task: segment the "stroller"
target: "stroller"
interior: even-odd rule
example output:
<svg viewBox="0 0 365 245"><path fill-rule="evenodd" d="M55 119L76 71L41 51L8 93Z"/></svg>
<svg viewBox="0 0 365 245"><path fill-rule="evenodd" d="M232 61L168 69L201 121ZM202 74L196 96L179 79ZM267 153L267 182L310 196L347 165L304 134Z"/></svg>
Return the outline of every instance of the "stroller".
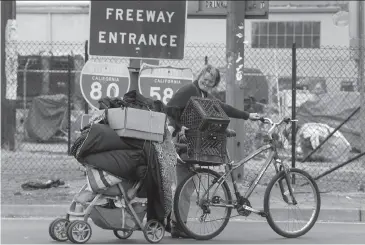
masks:
<svg viewBox="0 0 365 245"><path fill-rule="evenodd" d="M131 181L114 176L104 171L95 168L87 167L86 172L88 183L83 186L71 203L69 209L65 218L59 218L53 221L49 227L49 234L51 238L57 241L63 242L68 240L74 243L85 243L91 238L92 232L91 225L87 222L90 217L95 225L103 229L109 230L113 230L115 236L120 239L127 239L137 230L143 232L147 241L151 243L158 243L164 238L165 228L159 221L155 220L144 221L147 211L146 203L133 201L138 198L138 193L142 185L143 180L135 181ZM82 217L82 220L75 220L71 221L70 217ZM136 171L146 171L146 166L142 166Z"/></svg>

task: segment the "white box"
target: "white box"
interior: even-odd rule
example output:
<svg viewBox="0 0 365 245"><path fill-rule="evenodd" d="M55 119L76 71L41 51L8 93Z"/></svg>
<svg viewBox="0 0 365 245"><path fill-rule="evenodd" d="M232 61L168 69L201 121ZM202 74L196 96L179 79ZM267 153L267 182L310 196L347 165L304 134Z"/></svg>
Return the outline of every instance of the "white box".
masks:
<svg viewBox="0 0 365 245"><path fill-rule="evenodd" d="M106 114L109 126L116 131L119 136L161 142L163 142L164 130L166 122L166 114L162 113L144 110L132 108L109 108Z"/></svg>

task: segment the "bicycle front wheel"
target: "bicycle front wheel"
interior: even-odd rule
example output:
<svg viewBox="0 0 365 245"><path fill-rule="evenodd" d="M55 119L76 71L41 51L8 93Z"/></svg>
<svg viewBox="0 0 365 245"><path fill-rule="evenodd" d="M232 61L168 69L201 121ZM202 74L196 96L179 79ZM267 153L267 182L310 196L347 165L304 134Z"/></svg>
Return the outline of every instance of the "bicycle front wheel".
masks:
<svg viewBox="0 0 365 245"><path fill-rule="evenodd" d="M284 171L279 172L269 183L264 196L264 210L267 215L267 220L271 228L278 234L284 237L291 238L296 238L305 234L313 227L317 220L319 215L321 202L319 190L317 185L313 178L305 171L299 169L291 168L288 174L293 193L296 203L293 202L288 186L286 175Z"/></svg>
<svg viewBox="0 0 365 245"><path fill-rule="evenodd" d="M228 223L233 208L224 206L226 205L232 204L232 198L230 190L226 181L219 185L215 182L222 176L220 174L209 169L198 169L187 176L179 185L175 193L174 204L174 213L179 226L188 236L197 240L208 240L215 237L221 233Z"/></svg>

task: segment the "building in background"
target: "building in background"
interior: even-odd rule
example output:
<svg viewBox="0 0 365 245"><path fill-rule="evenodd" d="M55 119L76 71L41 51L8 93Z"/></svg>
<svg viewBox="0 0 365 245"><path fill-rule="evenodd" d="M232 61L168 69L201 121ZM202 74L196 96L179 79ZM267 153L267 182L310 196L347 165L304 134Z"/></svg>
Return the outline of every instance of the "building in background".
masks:
<svg viewBox="0 0 365 245"><path fill-rule="evenodd" d="M270 5L269 19L246 20L245 25L245 38L251 48L245 52L245 67L249 70L258 71L254 74L245 74L246 77L251 77L255 80L265 76L269 84L266 90L270 90L278 84L291 85L291 51L292 43L296 42L298 48L309 49L302 52L302 56L312 57L320 47L327 46L348 48L350 44L349 27L336 25L334 19L335 14L342 10L348 11L348 1L269 1ZM18 97L36 96L40 93L67 93L67 74L62 70L67 70L67 56L71 51L74 56L78 56L73 63L80 62L73 67L81 68L83 63L84 48L83 43L89 38L89 1L17 1L17 13L18 39L25 42L17 49L21 56L19 82L26 85L31 79L37 86L19 86ZM226 64L225 56L226 30L226 1L188 1L188 17L186 31L186 43L196 45L187 51L183 61L179 61L178 65L191 67L195 73L203 64L204 56L209 56L209 63L223 68ZM329 72L333 67L330 62L323 65L322 61L324 57L320 57L315 61L303 64L299 62L298 80L311 84L318 81L326 83ZM50 73L28 73L25 80L21 78L23 70L37 69L44 70L56 70ZM333 53L317 52L317 56L328 55L330 61L348 53L337 51ZM328 91L336 91L341 89L340 81L331 81ZM78 73L73 77L75 93L79 94ZM29 56L37 55L38 59L43 61L28 62ZM47 53L60 57L49 60L42 56ZM344 70L338 69L330 73L340 77ZM349 70L354 70L351 63L340 67ZM224 78L219 90L225 91L225 83ZM161 63L173 65L178 64L170 61L161 61ZM345 79L348 84L353 84L352 79ZM23 87L27 95L23 93Z"/></svg>
<svg viewBox="0 0 365 245"><path fill-rule="evenodd" d="M298 47L315 48L325 45L342 46L349 46L349 40L348 27L338 27L334 25L333 15L341 9L347 9L348 1L270 1L270 12L268 20L246 20L246 38L253 47L262 48L272 47L285 48L291 47L291 42L296 41ZM29 41L72 41L81 42L88 39L89 27L89 1L38 1L17 1L17 17L20 40ZM225 1L188 1L188 15L186 39L188 43L226 43Z"/></svg>

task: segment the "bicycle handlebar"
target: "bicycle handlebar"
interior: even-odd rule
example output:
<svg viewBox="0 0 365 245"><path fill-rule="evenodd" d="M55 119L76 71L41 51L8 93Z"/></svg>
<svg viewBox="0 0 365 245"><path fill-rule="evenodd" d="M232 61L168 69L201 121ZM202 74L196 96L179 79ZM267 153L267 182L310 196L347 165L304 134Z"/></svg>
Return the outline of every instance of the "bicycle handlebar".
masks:
<svg viewBox="0 0 365 245"><path fill-rule="evenodd" d="M282 124L282 123L286 123L287 124L292 122L296 122L299 120L293 120L290 118L284 118L280 121L278 122L274 122L269 118L262 117L258 119L258 120L265 124L270 124L271 126L271 128L269 129L267 134L271 137L272 136L272 132L275 128L276 127Z"/></svg>

